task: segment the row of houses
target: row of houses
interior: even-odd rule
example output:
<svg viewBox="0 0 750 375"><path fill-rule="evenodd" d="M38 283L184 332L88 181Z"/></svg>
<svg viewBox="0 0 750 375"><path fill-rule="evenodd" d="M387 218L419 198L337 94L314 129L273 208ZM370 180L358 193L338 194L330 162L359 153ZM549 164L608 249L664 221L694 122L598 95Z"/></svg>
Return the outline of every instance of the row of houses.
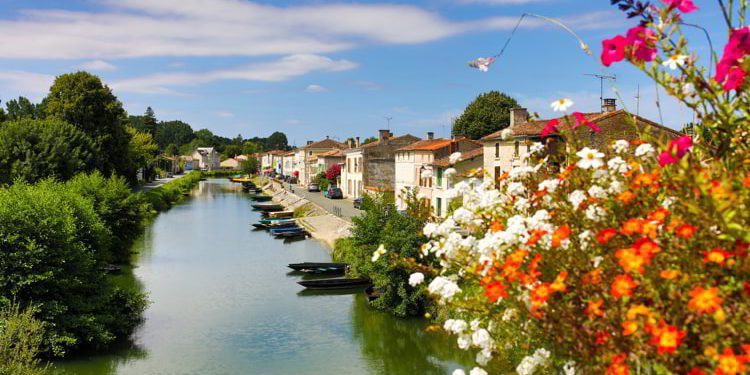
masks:
<svg viewBox="0 0 750 375"><path fill-rule="evenodd" d="M388 130L380 130L376 141L361 145L358 138L347 144L327 138L317 142L309 142L304 146L291 151L271 151L261 155L260 160L264 173L282 176L296 176L299 185L305 186L314 180L315 176L336 164L341 165L341 174L337 184L342 190L345 198L354 199L369 193L393 192L399 209L405 208L404 189L416 189L419 199L438 216L446 216L450 202L447 191L457 182L474 171L483 170L487 178L496 181L499 176L515 167L525 165L532 143L542 141L542 131L549 120L530 120L528 111L524 108L518 108L511 111L509 128L488 135L479 140L472 140L465 138L435 138L433 133L429 131L424 139L410 134L395 136ZM583 126L576 129L569 127L570 119L560 118L560 130L568 134L573 133L578 141L604 151L609 143L619 139L632 140L640 138L642 133L647 132L658 138L673 138L679 136L679 132L609 105L600 112L583 114L587 120L601 128L601 132L594 132L588 127ZM544 142L551 153L566 146L562 136L545 137ZM448 179L444 176L447 168L455 168L457 178ZM462 156L452 164L448 157L459 151Z"/></svg>

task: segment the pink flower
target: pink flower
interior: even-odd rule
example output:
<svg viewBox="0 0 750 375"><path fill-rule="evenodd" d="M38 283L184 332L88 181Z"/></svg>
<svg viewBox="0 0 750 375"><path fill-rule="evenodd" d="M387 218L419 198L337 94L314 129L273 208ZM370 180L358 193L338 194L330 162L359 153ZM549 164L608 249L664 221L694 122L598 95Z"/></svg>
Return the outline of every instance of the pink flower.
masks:
<svg viewBox="0 0 750 375"><path fill-rule="evenodd" d="M574 112L572 114L576 121L576 123L573 127L574 130L582 125L586 125L587 126L595 132L600 132L601 128L595 124L586 119L585 115L579 112Z"/></svg>
<svg viewBox="0 0 750 375"><path fill-rule="evenodd" d="M658 162L662 167L667 165L676 163L692 148L693 144L693 139L689 136L682 136L678 138L669 142L666 150L660 153L658 157Z"/></svg>
<svg viewBox="0 0 750 375"><path fill-rule="evenodd" d="M665 0L665 4L666 2L672 8L676 8L684 13L688 13L700 9L696 6L695 6L692 0Z"/></svg>
<svg viewBox="0 0 750 375"><path fill-rule="evenodd" d="M729 41L725 47L723 56L717 65L717 71L715 80L724 86L725 91L735 90L739 91L745 79L746 75L741 65L741 61L746 55L750 54L750 27L746 27L741 29L736 29L732 31Z"/></svg>
<svg viewBox="0 0 750 375"><path fill-rule="evenodd" d="M610 39L605 40L602 42L603 48L601 59L602 63L606 66L610 66L612 63L622 61L625 57L625 48L628 43L626 38L620 35L618 35Z"/></svg>
<svg viewBox="0 0 750 375"><path fill-rule="evenodd" d="M642 26L638 26L628 30L627 36L627 40L630 50L630 56L631 60L635 60L637 62L649 62L653 60L657 53L655 46L656 38L654 32Z"/></svg>
<svg viewBox="0 0 750 375"><path fill-rule="evenodd" d="M541 137L546 137L553 133L557 133L558 131L557 127L559 124L559 120L557 119L552 119L546 124L541 133Z"/></svg>

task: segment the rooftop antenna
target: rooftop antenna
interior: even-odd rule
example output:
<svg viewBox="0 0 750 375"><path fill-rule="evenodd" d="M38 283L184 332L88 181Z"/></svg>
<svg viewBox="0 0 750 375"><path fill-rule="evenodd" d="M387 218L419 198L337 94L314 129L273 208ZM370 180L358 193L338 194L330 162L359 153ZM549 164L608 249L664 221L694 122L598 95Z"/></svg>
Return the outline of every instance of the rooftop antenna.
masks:
<svg viewBox="0 0 750 375"><path fill-rule="evenodd" d="M616 76L612 76L596 74L584 74L587 76L592 76L598 78L600 81L600 99L601 111L604 112L605 110L604 105L603 90L604 82L605 80L609 80L616 81Z"/></svg>
<svg viewBox="0 0 750 375"><path fill-rule="evenodd" d="M387 121L387 130L391 131L390 130L390 121L394 118L391 116L384 116L384 117Z"/></svg>
<svg viewBox="0 0 750 375"><path fill-rule="evenodd" d="M637 93L635 97L636 101L636 116L639 116L640 98L641 100L640 93L640 86L638 83L637 89Z"/></svg>

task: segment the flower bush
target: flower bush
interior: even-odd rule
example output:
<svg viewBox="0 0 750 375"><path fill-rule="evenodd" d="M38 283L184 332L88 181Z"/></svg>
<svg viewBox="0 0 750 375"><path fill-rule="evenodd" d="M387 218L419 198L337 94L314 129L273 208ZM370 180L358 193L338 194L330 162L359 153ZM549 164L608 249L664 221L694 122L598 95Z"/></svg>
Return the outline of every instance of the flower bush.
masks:
<svg viewBox="0 0 750 375"><path fill-rule="evenodd" d="M750 29L732 26L731 9L739 11L743 22L747 1L722 3L731 36L712 77L688 49L682 30L681 14L698 10L691 0L674 0L657 3L613 0L630 17L641 17L641 23L625 34L603 42L602 62L606 65L628 59L698 114L701 130L696 140L686 135L661 144L645 133L641 140L613 142L606 150L591 149L572 132L562 134L572 151L562 169L547 162L542 145L532 147L538 154L496 181L480 177L455 184L455 195L463 197L463 206L442 222L425 224L423 232L431 240L421 247L422 256L440 258L440 266L430 272L420 268L411 285L424 278L424 286L448 312L443 329L455 335L459 348L476 351L476 373L498 361L513 362L517 373L612 374L646 373L665 374L742 374L750 370L750 229L750 179L747 134L750 105L745 92L750 48ZM564 112L572 103L561 101L552 104ZM575 114L570 122L568 129L583 125ZM551 123L546 130L557 133L559 123Z"/></svg>

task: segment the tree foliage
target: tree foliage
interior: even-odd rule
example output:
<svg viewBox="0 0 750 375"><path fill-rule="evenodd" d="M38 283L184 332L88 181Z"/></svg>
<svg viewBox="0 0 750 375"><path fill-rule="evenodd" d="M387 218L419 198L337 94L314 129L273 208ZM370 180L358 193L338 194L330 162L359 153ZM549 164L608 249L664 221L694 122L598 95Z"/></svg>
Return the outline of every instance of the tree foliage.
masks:
<svg viewBox="0 0 750 375"><path fill-rule="evenodd" d="M240 169L242 173L247 174L254 174L258 173L259 167L260 165L259 160L253 157L250 157L246 160L244 160L240 162Z"/></svg>
<svg viewBox="0 0 750 375"><path fill-rule="evenodd" d="M45 330L44 323L34 318L32 309L29 308L22 310L16 305L0 303L0 375L40 375L48 373L47 367L41 365L38 356L44 335Z"/></svg>
<svg viewBox="0 0 750 375"><path fill-rule="evenodd" d="M491 91L480 95L471 103L467 107L461 116L454 121L453 128L453 136L463 136L472 139L478 139L509 126L510 120L510 110L519 106L515 99L503 93L496 91Z"/></svg>
<svg viewBox="0 0 750 375"><path fill-rule="evenodd" d="M43 117L43 112L41 106L33 103L26 97L21 96L17 99L12 99L6 102L7 121L15 121L25 119L39 119Z"/></svg>
<svg viewBox="0 0 750 375"><path fill-rule="evenodd" d="M287 138L285 134L277 131L273 133L266 139L265 146L265 150L287 150L289 147Z"/></svg>
<svg viewBox="0 0 750 375"><path fill-rule="evenodd" d="M8 184L17 179L32 182L49 177L66 180L81 172L93 171L96 167L97 159L96 155L97 151L96 147L91 139L79 129L63 121L55 119L40 120L24 119L17 121L7 122L0 125L0 184Z"/></svg>
<svg viewBox="0 0 750 375"><path fill-rule="evenodd" d="M163 121L158 124L156 132L155 140L162 150L170 144L173 144L178 147L191 142L195 137L192 127L188 124L178 120L173 121Z"/></svg>

